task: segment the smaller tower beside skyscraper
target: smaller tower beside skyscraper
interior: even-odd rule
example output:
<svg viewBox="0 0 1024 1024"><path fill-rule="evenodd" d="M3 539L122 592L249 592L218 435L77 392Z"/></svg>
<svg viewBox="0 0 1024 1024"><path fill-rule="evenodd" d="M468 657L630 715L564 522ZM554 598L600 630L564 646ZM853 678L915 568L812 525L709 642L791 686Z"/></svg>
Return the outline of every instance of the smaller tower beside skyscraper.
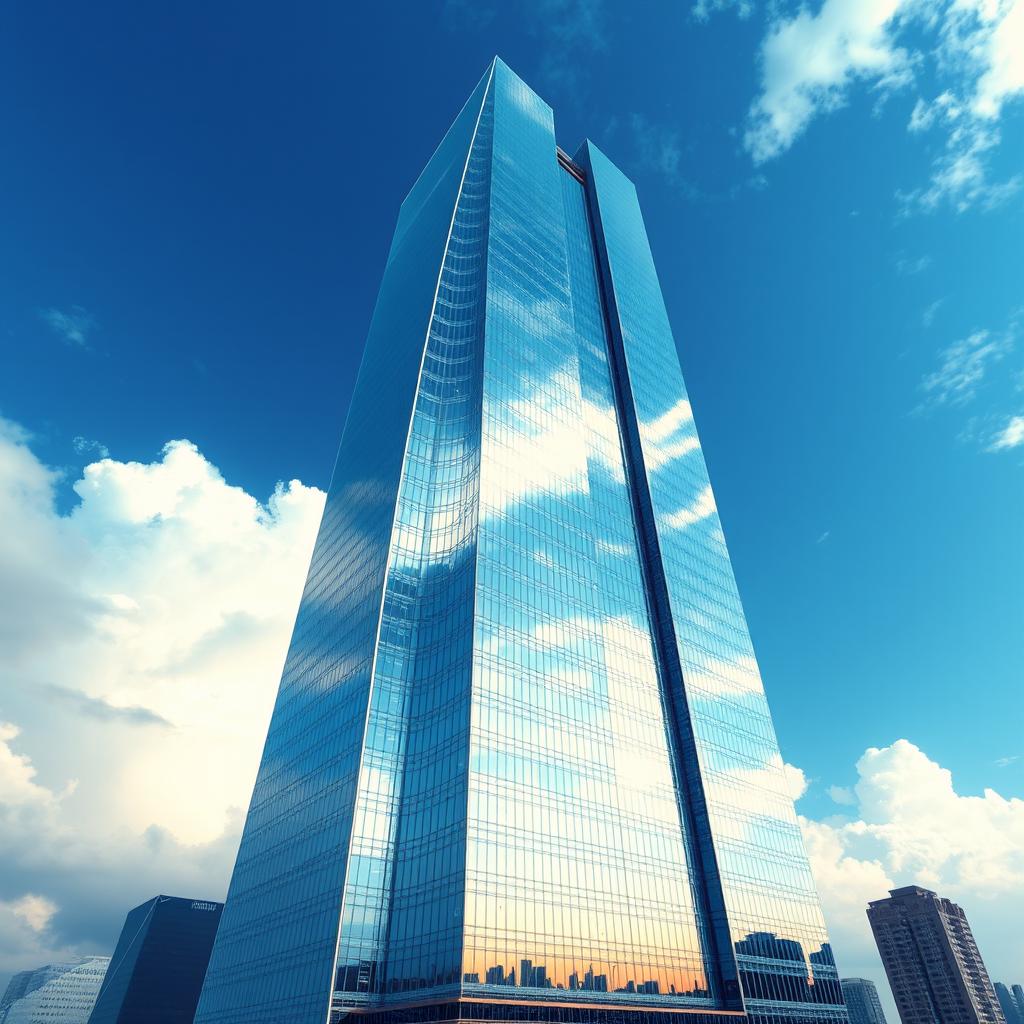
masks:
<svg viewBox="0 0 1024 1024"><path fill-rule="evenodd" d="M964 912L957 904L921 887L909 886L890 891L889 898L870 902L867 914L903 1024L1007 1024L1006 1020Z"/></svg>
<svg viewBox="0 0 1024 1024"><path fill-rule="evenodd" d="M842 991L851 1024L887 1024L886 1020L876 987L872 981L862 978L843 978L841 982Z"/></svg>
<svg viewBox="0 0 1024 1024"><path fill-rule="evenodd" d="M1020 985L1013 985L1013 992L1004 984L1000 982L994 982L994 989L998 1000L1008 1024L1024 1024L1024 1004L1020 997L1021 989Z"/></svg>
<svg viewBox="0 0 1024 1024"><path fill-rule="evenodd" d="M1012 984L1011 991L1022 1018L1024 1020L1024 988L1022 988L1020 984Z"/></svg>
<svg viewBox="0 0 1024 1024"><path fill-rule="evenodd" d="M198 1000L224 904L160 895L135 908L128 914L88 1024L192 1024Z"/></svg>

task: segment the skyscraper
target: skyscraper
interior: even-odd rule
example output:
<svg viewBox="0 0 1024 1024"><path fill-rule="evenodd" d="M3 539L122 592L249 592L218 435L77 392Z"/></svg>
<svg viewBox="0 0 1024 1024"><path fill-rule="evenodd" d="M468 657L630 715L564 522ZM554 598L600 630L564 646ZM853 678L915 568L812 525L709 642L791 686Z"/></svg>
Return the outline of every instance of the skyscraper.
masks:
<svg viewBox="0 0 1024 1024"><path fill-rule="evenodd" d="M1007 1024L1024 1024L1024 1013L1016 995L1016 991L1020 986L1014 986L1014 993L1003 983L995 982L994 989L996 996L1005 1017Z"/></svg>
<svg viewBox="0 0 1024 1024"><path fill-rule="evenodd" d="M1012 984L1012 994L1022 1019L1024 1019L1024 988L1019 984Z"/></svg>
<svg viewBox="0 0 1024 1024"><path fill-rule="evenodd" d="M886 1020L876 987L871 980L860 978L842 978L841 983L842 990L851 1024L887 1024Z"/></svg>
<svg viewBox="0 0 1024 1024"><path fill-rule="evenodd" d="M890 891L890 898L870 902L867 914L903 1024L1005 1024L1004 1017L964 912L959 906L929 890L916 886L908 886Z"/></svg>
<svg viewBox="0 0 1024 1024"><path fill-rule="evenodd" d="M109 962L110 957L80 957L71 961L52 964L17 974L12 978L0 1002L0 1024L87 1024Z"/></svg>
<svg viewBox="0 0 1024 1024"><path fill-rule="evenodd" d="M552 110L499 60L494 61L417 180L401 208L199 1010L198 1024L320 1024L355 1011L371 1022L461 1020L652 1021L685 1009L701 1024L746 1013L758 1021L846 1021L841 993L708 478L634 187L596 147L586 142L572 159L556 147Z"/></svg>
<svg viewBox="0 0 1024 1024"><path fill-rule="evenodd" d="M192 1024L223 906L221 903L160 895L129 911L88 1024Z"/></svg>

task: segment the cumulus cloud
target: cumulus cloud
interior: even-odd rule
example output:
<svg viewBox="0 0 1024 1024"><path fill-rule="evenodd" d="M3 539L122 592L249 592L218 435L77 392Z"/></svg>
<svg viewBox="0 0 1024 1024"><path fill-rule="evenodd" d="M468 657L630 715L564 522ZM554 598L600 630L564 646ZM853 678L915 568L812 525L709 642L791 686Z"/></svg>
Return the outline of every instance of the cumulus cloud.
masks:
<svg viewBox="0 0 1024 1024"><path fill-rule="evenodd" d="M240 806L248 797L324 500L323 492L295 481L278 485L265 502L230 484L193 443L174 440L151 462L94 461L72 483L78 504L62 515L55 501L62 477L35 457L27 433L9 420L0 422L0 605L0 793L0 971L33 965L25 960L74 948L82 953L105 952L130 904L169 888L185 895L223 897L240 827Z"/></svg>
<svg viewBox="0 0 1024 1024"><path fill-rule="evenodd" d="M894 41L893 26L905 4L898 0L825 0L816 13L804 6L791 18L779 18L770 27L761 47L762 89L752 107L744 142L756 162L768 161L790 147L819 113L835 109L844 103L851 84L858 79L870 81L876 88L892 88L909 83L912 76L912 55Z"/></svg>
<svg viewBox="0 0 1024 1024"><path fill-rule="evenodd" d="M10 612L0 623L0 913L0 970L13 971L72 954L108 953L128 907L162 890L215 899L223 896L274 693L324 499L322 492L292 480L263 501L230 484L193 444L177 440L149 463L122 462L109 457L88 466L73 484L79 504L62 514L54 503L61 476L38 460L23 429L0 419L0 600ZM862 911L893 885L914 881L940 889L966 906L993 971L1008 975L1024 953L1024 941L999 926L1024 889L1024 804L987 789L980 797L959 794L948 772L905 739L862 756L856 787L830 790L846 817L803 822L804 834L843 970L870 975L878 963ZM683 406L645 428L669 443L690 420ZM602 625L609 648L631 650L634 626L617 622ZM744 690L757 687L753 665L737 665L721 684ZM784 767L786 789L797 798L808 784L800 769ZM565 640L554 627L538 640L557 645ZM714 511L710 497L693 514Z"/></svg>
<svg viewBox="0 0 1024 1024"><path fill-rule="evenodd" d="M758 164L781 155L806 131L814 119L842 107L859 85L884 99L896 91L914 86L919 89L909 116L908 131L919 136L940 130L944 137L927 184L898 193L904 211L933 210L945 204L961 212L973 206L994 207L1016 192L1024 179L1018 175L1004 181L990 181L990 156L1001 142L1000 121L1012 103L1024 94L1024 0L941 0L936 4L919 0L823 0L819 4L782 7L770 22L760 49L761 84L748 116L743 144Z"/></svg>
<svg viewBox="0 0 1024 1024"><path fill-rule="evenodd" d="M45 897L32 893L28 893L17 900L4 904L4 908L21 920L31 929L35 932L41 932L46 928L57 909L56 905Z"/></svg>
<svg viewBox="0 0 1024 1024"><path fill-rule="evenodd" d="M842 973L879 977L878 958L864 912L869 900L886 897L888 890L899 885L920 884L964 905L987 963L994 976L1010 976L1024 957L1024 940L1010 924L1024 909L1024 802L987 789L980 795L966 795L956 791L952 774L908 740L902 738L888 747L868 749L857 763L859 779L851 791L833 787L833 798L856 807L849 819L800 820Z"/></svg>

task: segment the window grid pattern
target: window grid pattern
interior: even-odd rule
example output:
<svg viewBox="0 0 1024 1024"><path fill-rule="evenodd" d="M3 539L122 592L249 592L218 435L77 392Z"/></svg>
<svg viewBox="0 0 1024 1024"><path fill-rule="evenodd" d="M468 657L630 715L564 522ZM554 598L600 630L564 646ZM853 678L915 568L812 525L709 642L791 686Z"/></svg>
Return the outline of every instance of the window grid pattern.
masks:
<svg viewBox="0 0 1024 1024"><path fill-rule="evenodd" d="M497 59L417 181L401 209L196 1023L204 1024L322 1024L355 1010L412 1015L428 1004L487 1019L618 1020L741 1008L762 1024L847 1020L633 187L594 147L584 148L585 186L558 165L551 110Z"/></svg>
<svg viewBox="0 0 1024 1024"><path fill-rule="evenodd" d="M32 972L23 994L9 1003L0 1003L0 1021L11 1024L87 1024L110 962L110 957L84 957L75 962L49 965Z"/></svg>
<svg viewBox="0 0 1024 1024"><path fill-rule="evenodd" d="M337 1009L391 996L422 998L426 990L458 989L460 978L466 815L466 773L480 436L481 368L493 99L488 92L476 130L445 256L418 389L400 488L357 799L338 950L334 1004Z"/></svg>
<svg viewBox="0 0 1024 1024"><path fill-rule="evenodd" d="M612 390L590 233L581 185L557 166L551 109L499 64L491 198L474 684L471 742L464 991L478 996L639 1003L711 1003L675 784Z"/></svg>
<svg viewBox="0 0 1024 1024"><path fill-rule="evenodd" d="M383 589L398 488L420 368L448 234L472 138L486 90L487 76L481 81L403 203L377 301L258 774L225 907L196 1016L196 1024L322 1024L327 1018L335 974L340 909Z"/></svg>
<svg viewBox="0 0 1024 1024"><path fill-rule="evenodd" d="M653 516L659 570L667 592L683 692L681 725L692 739L706 814L704 822L748 1010L763 1003L775 1014L788 1004L796 1014L809 1012L801 1003L821 1003L820 1019L846 1020L838 979L722 531L634 187L590 142L576 159L588 170L617 338L621 348L643 464L642 485Z"/></svg>

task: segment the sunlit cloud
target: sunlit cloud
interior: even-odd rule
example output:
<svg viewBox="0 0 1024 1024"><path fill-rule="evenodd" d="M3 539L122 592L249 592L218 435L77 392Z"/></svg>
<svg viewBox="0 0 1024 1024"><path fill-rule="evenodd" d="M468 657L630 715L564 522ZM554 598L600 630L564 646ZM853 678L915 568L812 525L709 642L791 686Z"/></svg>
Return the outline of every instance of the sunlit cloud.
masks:
<svg viewBox="0 0 1024 1024"><path fill-rule="evenodd" d="M919 137L938 130L944 137L928 183L896 194L904 212L931 211L945 205L961 212L971 207L994 208L1018 191L1024 178L1020 174L999 182L990 180L991 156L1001 143L1000 122L1010 103L1024 94L1024 4L1019 0L941 0L933 5L911 0L824 0L812 6L779 6L770 21L760 51L761 86L749 113L743 144L758 164L780 156L804 134L815 119L844 107L857 87L869 90L880 100L914 87L919 90L908 119L908 132Z"/></svg>
<svg viewBox="0 0 1024 1024"><path fill-rule="evenodd" d="M151 462L122 462L108 456L85 467L73 485L78 503L66 514L57 509L58 488L68 482L36 457L29 434L8 420L0 420L0 600L6 612L0 624L0 859L4 881L0 910L0 970L34 966L68 952L101 952L128 905L169 887L207 898L222 898L237 842L240 811L249 794L324 500L323 492L292 480L263 501L226 482L213 464L189 442L172 442Z"/></svg>
<svg viewBox="0 0 1024 1024"><path fill-rule="evenodd" d="M858 783L850 789L831 786L830 795L849 816L821 821L802 819L804 837L842 973L880 972L877 953L864 912L867 903L899 885L920 884L964 905L989 969L996 977L1011 975L1024 956L1024 941L1014 924L1024 910L1024 801L986 789L979 795L964 794L955 788L952 774L908 740L902 738L889 746L868 749L857 763Z"/></svg>
<svg viewBox="0 0 1024 1024"><path fill-rule="evenodd" d="M1018 415L1010 418L991 440L988 450L994 452L1018 447L1024 443L1024 415Z"/></svg>
<svg viewBox="0 0 1024 1024"><path fill-rule="evenodd" d="M744 143L756 162L768 161L788 149L820 113L835 110L845 103L848 90L857 80L868 81L877 89L891 90L907 85L913 78L911 53L895 43L894 23L906 3L899 0L825 0L817 10L803 6L791 17L780 16L771 23L761 47L761 92L751 108Z"/></svg>

